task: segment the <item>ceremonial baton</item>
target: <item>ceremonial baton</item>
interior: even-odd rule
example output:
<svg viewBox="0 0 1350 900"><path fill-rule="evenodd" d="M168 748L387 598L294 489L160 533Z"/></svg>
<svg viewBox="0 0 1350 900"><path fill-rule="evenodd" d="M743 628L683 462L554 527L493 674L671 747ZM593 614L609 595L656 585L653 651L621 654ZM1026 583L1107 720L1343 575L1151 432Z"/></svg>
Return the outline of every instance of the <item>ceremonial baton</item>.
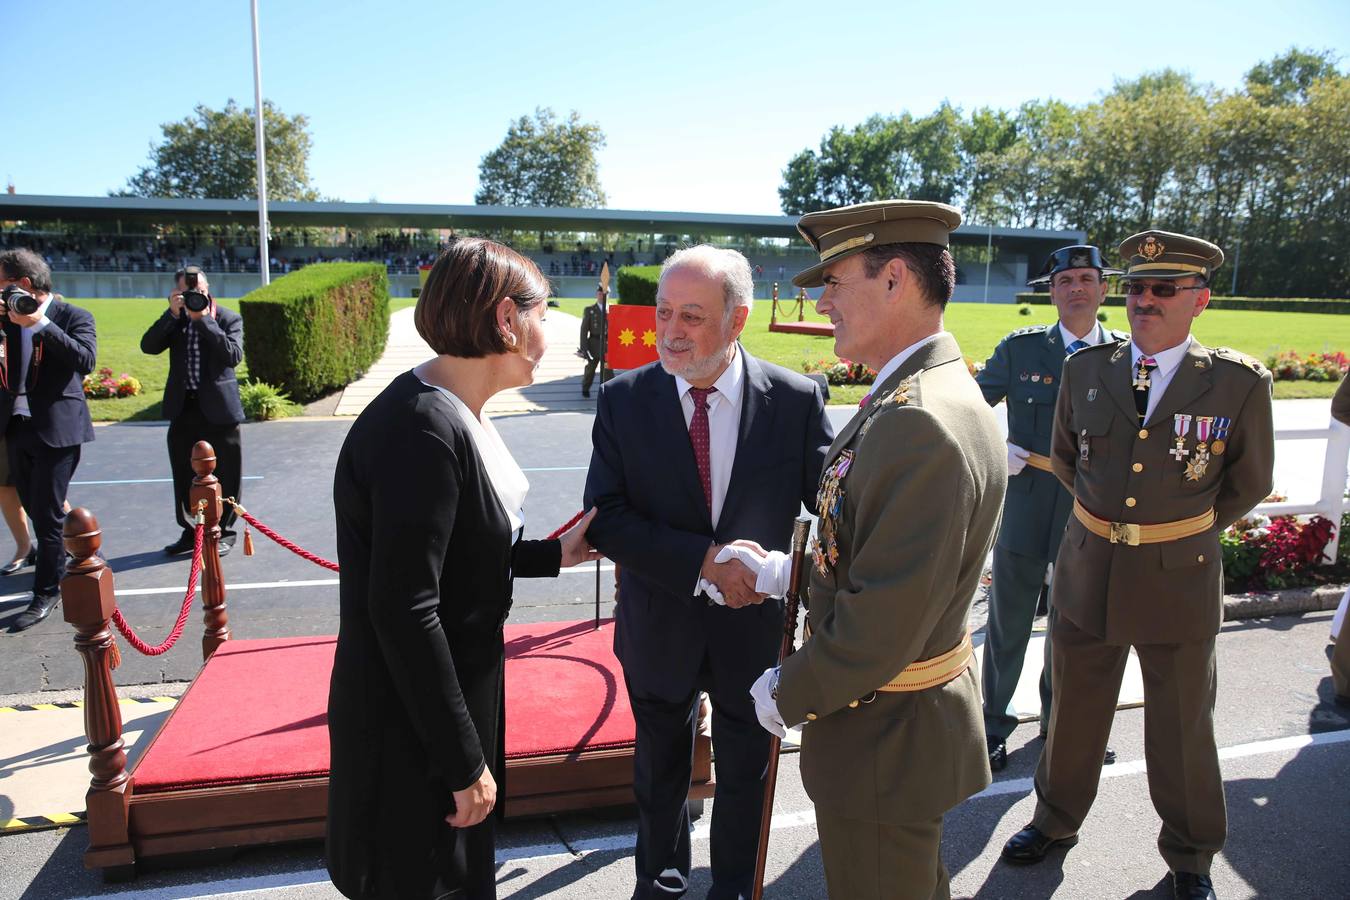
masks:
<svg viewBox="0 0 1350 900"><path fill-rule="evenodd" d="M784 625L778 660L779 667L793 653L798 620L798 611L804 597L803 582L805 550L812 519L806 516L798 516L794 523L791 541L789 586L785 598ZM764 880L775 790L780 758L781 738L772 734L765 778L763 803L753 885L752 900L763 900Z"/></svg>

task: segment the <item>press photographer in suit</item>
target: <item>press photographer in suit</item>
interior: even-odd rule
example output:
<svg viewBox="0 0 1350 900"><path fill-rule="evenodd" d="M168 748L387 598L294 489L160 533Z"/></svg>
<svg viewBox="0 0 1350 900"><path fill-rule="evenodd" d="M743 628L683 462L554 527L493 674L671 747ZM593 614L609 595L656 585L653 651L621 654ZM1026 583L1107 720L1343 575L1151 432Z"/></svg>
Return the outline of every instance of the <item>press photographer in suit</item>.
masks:
<svg viewBox="0 0 1350 900"><path fill-rule="evenodd" d="M12 478L33 525L38 548L32 601L11 625L11 631L20 632L44 620L59 603L59 581L63 571L62 528L66 493L80 458L82 444L95 440L82 380L95 365L97 342L93 315L53 295L50 270L44 259L26 248L0 252L0 304L3 308L3 388L0 392L0 429L4 429Z"/></svg>
<svg viewBox="0 0 1350 900"><path fill-rule="evenodd" d="M190 266L176 273L175 288L168 298L169 307L149 328L141 339L141 352L157 355L169 349L170 367L163 400L163 414L170 420L167 441L174 486L175 516L183 534L163 550L168 555L191 553L195 545L194 520L188 509L192 479L191 450L197 441L207 440L215 450L217 461L216 473L224 496L240 498L242 459L239 423L245 421L235 369L243 358L243 327L241 315L217 304L209 291L207 276L198 267ZM221 516L220 555L230 552L235 540L233 507L227 504Z"/></svg>

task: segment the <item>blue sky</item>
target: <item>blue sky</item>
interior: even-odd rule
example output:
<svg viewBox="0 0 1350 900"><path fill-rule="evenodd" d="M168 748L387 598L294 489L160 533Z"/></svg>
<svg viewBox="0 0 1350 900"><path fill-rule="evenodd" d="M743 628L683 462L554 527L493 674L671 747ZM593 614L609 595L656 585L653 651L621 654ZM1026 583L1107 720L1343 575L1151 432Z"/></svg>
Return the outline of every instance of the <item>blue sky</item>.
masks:
<svg viewBox="0 0 1350 900"><path fill-rule="evenodd" d="M286 112L309 115L313 140L310 175L321 194L349 201L472 203L479 159L500 142L511 119L545 105L601 124L609 140L600 158L602 183L614 208L774 214L779 211L776 191L785 162L836 124L851 126L874 113L929 112L945 98L957 106L1014 108L1024 100L1054 96L1072 103L1089 102L1121 79L1170 65L1221 87L1236 87L1247 68L1294 45L1350 56L1350 5L1343 1L1105 4L967 2L958 4L886 2L748 4L694 0L672 4L559 2L494 4L400 0L259 0L264 94ZM248 0L0 1L0 30L9 49L4 106L8 113L0 169L23 194L100 195L121 186L145 161L162 123L184 118L195 104L252 106L251 32Z"/></svg>

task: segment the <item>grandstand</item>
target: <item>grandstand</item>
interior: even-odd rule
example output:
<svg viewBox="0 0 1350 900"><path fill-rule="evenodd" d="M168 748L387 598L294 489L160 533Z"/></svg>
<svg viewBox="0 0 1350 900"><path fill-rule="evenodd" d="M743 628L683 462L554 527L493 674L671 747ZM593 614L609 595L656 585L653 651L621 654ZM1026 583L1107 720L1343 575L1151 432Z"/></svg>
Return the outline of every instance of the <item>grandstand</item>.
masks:
<svg viewBox="0 0 1350 900"><path fill-rule="evenodd" d="M774 282L791 294L790 278L817 258L796 232L795 217L624 210L324 202L277 202L269 204L271 273L276 276L308 264L337 260L381 261L387 266L392 296L410 296L418 283L417 266L429 264L450 236L479 234L503 239L533 259L554 284L558 296L591 296L600 267L657 264L682 244L705 241L745 252L755 273L756 297L769 298ZM57 290L72 297L167 296L173 272L187 263L203 266L218 297L239 297L259 285L256 210L252 201L68 196L0 195L0 247L26 246L43 254L51 265ZM952 237L958 267L957 301L1010 302L1052 249L1085 240L1082 232L963 225Z"/></svg>

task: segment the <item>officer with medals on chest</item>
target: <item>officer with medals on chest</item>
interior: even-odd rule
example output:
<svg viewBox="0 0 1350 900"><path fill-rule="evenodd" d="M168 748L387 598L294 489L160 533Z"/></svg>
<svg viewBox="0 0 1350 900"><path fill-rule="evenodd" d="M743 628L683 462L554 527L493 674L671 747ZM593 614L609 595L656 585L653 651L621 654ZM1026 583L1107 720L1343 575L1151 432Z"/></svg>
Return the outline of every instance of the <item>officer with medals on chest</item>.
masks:
<svg viewBox="0 0 1350 900"><path fill-rule="evenodd" d="M1006 486L1005 446L995 418L970 375L957 343L943 328L943 313L956 279L947 236L960 222L960 212L944 204L915 201L884 201L807 214L799 223L799 231L820 254L820 263L793 278L798 287L825 287L816 308L835 325L835 353L878 369L874 390L828 450L818 498L821 518L809 583L809 640L780 667L767 670L751 689L760 721L772 732L804 721L801 762L802 781L814 804L829 897L839 900L949 897L948 877L939 855L943 814L990 782L967 619L985 557L992 545Z"/></svg>
<svg viewBox="0 0 1350 900"><path fill-rule="evenodd" d="M1192 338L1189 325L1209 304L1209 282L1224 256L1207 240L1149 230L1120 244L1132 340L1104 343L1076 353L1065 362L1051 449L1053 472L1076 498L1052 579L1055 613L1051 637L1055 686L1049 733L1034 779L1038 800L1032 822L1005 844L1002 858L1013 863L1038 863L1052 848L1072 846L1096 795L1102 762L1129 649L1135 647L1144 681L1147 774L1152 802L1163 822L1156 845L1173 875L1174 897L1213 898L1210 864L1226 838L1226 810L1212 721L1217 688L1215 641L1224 613L1219 534L1270 494L1274 454L1270 374L1257 361L1232 350L1206 348Z"/></svg>
<svg viewBox="0 0 1350 900"><path fill-rule="evenodd" d="M1072 497L1052 473L1049 456L1055 404L1062 382L1061 374L1066 354L1107 341L1127 340L1128 334L1104 329L1095 317L1107 291L1107 276L1121 273L1105 266L1097 246L1079 245L1055 250L1031 285L1048 284L1059 317L1056 324L1026 327L1005 336L975 379L990 405L1006 400L1008 428L1007 455L1009 479L1003 517L994 551L988 622L981 666L985 726L991 770L1000 772L1007 764L1006 741L1019 722L1008 710L1020 676L1047 567L1054 561L1072 504ZM1047 640L1041 679L1041 737L1047 734L1052 695L1050 651ZM1107 750L1107 762L1114 761L1114 754Z"/></svg>

